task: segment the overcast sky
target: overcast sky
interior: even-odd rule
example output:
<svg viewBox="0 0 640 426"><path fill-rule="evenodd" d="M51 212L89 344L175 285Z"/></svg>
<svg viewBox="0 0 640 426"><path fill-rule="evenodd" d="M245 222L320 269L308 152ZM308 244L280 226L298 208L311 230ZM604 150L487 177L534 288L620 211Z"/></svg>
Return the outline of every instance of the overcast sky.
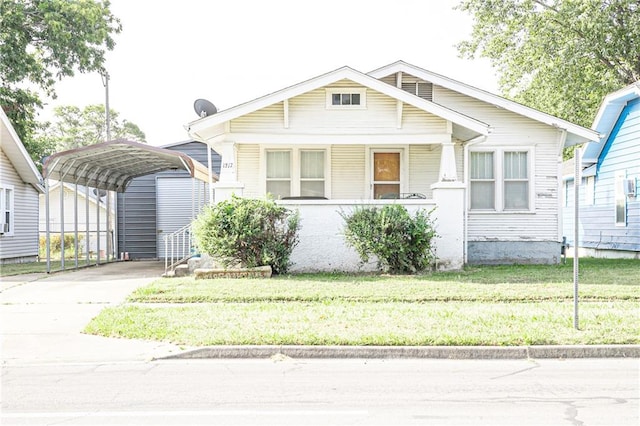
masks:
<svg viewBox="0 0 640 426"><path fill-rule="evenodd" d="M120 117L136 123L145 132L150 145L163 145L187 140L188 136L183 125L197 118L192 104L198 97L207 99L223 110L347 65L361 72L367 72L396 61L401 60L497 94L496 76L486 60L461 60L454 45L467 38L471 30L471 17L453 8L460 0L324 0L320 2L276 0L182 0L178 1L128 0L111 0L111 11L122 20L123 31L115 37L117 47L108 53L106 66L110 74L110 107L120 113ZM50 100L41 118L49 118L52 106L102 104L106 96L100 75L94 73L67 78L57 84L58 99Z"/></svg>

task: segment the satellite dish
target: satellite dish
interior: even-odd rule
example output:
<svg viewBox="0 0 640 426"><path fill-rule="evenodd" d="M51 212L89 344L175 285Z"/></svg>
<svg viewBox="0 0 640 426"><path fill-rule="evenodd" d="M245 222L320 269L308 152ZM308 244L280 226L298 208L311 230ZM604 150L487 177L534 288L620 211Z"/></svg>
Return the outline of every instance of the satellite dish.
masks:
<svg viewBox="0 0 640 426"><path fill-rule="evenodd" d="M194 108L199 117L204 117L216 114L217 113L217 109L215 105L209 101L205 99L197 99L194 103Z"/></svg>
<svg viewBox="0 0 640 426"><path fill-rule="evenodd" d="M99 198L102 198L107 195L107 191L102 189L98 190L99 189L94 188L92 192L94 193L92 194L99 196Z"/></svg>

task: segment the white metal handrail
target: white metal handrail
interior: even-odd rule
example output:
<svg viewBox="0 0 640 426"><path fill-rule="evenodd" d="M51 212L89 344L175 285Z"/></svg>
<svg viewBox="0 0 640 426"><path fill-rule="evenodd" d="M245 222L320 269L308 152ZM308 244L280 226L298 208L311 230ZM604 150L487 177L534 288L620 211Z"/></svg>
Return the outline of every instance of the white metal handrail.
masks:
<svg viewBox="0 0 640 426"><path fill-rule="evenodd" d="M191 224L188 224L170 234L163 236L164 245L165 247L165 275L170 271L168 270L174 271L176 266L182 263L192 256L193 241L192 239Z"/></svg>

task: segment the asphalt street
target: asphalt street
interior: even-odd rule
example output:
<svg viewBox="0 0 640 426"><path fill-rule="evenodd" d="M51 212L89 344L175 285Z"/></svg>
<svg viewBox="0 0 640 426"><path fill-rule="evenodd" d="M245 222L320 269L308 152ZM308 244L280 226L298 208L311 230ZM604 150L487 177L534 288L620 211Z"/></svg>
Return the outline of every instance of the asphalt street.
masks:
<svg viewBox="0 0 640 426"><path fill-rule="evenodd" d="M117 363L44 364L6 367L3 373L2 425L63 424L73 425L122 424L221 424L242 425L265 424L292 425L306 424L359 425L633 425L639 424L638 360L626 359L515 360L302 360L281 358L262 360L183 360Z"/></svg>

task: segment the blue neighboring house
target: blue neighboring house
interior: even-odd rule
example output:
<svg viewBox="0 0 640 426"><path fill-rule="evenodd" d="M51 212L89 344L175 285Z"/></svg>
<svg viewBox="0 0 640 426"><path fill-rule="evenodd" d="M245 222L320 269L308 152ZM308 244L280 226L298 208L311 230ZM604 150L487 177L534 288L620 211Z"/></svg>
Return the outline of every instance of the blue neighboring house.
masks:
<svg viewBox="0 0 640 426"><path fill-rule="evenodd" d="M640 81L605 97L596 116L592 128L604 136L599 143L589 143L585 146L582 158L582 184L579 201L579 246L581 255L600 257L628 257L640 259ZM564 235L568 237L568 242L573 245L574 226L573 213L573 178L567 167L565 178L565 207L563 217Z"/></svg>

